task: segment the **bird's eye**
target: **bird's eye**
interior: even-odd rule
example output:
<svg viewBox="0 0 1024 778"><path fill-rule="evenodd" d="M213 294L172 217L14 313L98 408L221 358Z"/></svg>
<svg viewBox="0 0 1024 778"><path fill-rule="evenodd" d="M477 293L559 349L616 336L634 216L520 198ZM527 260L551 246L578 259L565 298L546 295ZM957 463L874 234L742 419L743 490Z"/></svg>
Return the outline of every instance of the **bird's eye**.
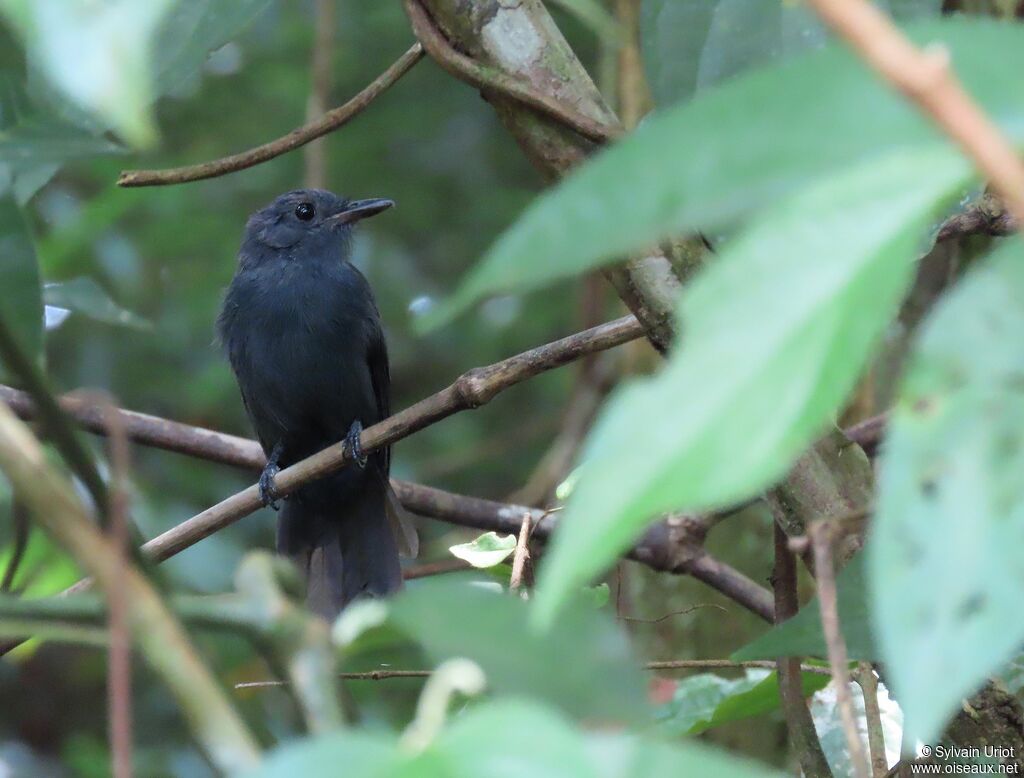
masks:
<svg viewBox="0 0 1024 778"><path fill-rule="evenodd" d="M295 213L297 218L303 221L309 221L313 219L315 215L315 209L312 203L306 202L302 202L296 206Z"/></svg>

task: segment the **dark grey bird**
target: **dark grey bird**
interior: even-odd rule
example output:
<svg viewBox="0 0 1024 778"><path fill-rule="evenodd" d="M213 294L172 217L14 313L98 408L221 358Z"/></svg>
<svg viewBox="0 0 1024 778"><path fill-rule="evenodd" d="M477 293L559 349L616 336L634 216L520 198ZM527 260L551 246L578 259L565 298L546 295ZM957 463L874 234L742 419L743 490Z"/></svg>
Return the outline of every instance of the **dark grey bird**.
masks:
<svg viewBox="0 0 1024 778"><path fill-rule="evenodd" d="M230 360L249 417L268 460L259 483L264 502L277 508L273 477L281 469L344 439L356 463L307 485L284 498L278 521L277 550L294 561L306 576L309 608L329 619L358 596L386 596L402 586L399 551L415 556L416 535L389 485L390 450L385 448L364 457L358 445L361 428L381 421L390 414L390 377L387 347L373 293L365 277L350 263L352 230L357 222L393 206L387 199L350 200L322 190L298 190L283 195L248 219L237 268L217 322L218 334Z"/></svg>

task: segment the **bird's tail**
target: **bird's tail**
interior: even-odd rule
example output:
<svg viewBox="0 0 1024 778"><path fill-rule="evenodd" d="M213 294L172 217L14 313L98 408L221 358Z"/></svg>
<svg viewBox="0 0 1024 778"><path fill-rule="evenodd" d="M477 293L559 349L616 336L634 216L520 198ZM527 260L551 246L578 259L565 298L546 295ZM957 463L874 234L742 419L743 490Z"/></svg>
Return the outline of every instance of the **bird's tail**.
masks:
<svg viewBox="0 0 1024 778"><path fill-rule="evenodd" d="M278 519L278 552L291 558L303 573L307 584L307 605L314 612L332 621L346 605L361 596L379 597L388 595L401 588L402 582L398 543L388 516L390 489L384 477L376 478L368 472L364 488L350 491L348 499L326 500L320 494L314 499L301 491L285 501Z"/></svg>

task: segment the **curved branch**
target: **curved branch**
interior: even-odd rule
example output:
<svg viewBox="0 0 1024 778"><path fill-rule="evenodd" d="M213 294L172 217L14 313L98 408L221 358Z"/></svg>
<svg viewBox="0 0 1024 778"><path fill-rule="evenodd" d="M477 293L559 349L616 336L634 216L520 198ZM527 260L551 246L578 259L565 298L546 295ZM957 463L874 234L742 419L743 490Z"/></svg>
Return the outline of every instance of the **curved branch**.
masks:
<svg viewBox="0 0 1024 778"><path fill-rule="evenodd" d="M200 164L161 170L136 170L122 171L116 185L123 187L135 187L177 184L221 176L257 165L300 147L343 126L368 107L370 103L407 73L424 55L423 45L415 43L392 65L353 98L314 121L308 123L275 140L240 153Z"/></svg>
<svg viewBox="0 0 1024 778"><path fill-rule="evenodd" d="M498 70L480 63L456 50L438 30L419 0L404 0L404 6L415 34L433 60L446 71L455 77L483 91L493 91L509 97L544 114L588 139L597 143L604 143L620 138L623 132L622 127L605 124L563 104L549 95L536 91L526 84Z"/></svg>

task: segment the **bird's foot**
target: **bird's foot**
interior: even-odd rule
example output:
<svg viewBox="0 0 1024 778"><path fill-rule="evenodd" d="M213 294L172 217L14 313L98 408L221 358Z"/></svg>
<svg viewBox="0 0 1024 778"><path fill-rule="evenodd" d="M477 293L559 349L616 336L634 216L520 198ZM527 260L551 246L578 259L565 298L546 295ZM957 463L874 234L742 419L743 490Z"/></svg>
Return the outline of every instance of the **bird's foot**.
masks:
<svg viewBox="0 0 1024 778"><path fill-rule="evenodd" d="M258 482L259 493L264 506L271 507L274 511L278 510L277 500L279 496L277 492L274 479L280 469L276 462L268 462L261 475Z"/></svg>
<svg viewBox="0 0 1024 778"><path fill-rule="evenodd" d="M345 438L345 447L352 459L361 469L366 467L367 460L367 456L363 453L360 440L361 434L363 430L363 425L359 420L355 420L352 424Z"/></svg>

